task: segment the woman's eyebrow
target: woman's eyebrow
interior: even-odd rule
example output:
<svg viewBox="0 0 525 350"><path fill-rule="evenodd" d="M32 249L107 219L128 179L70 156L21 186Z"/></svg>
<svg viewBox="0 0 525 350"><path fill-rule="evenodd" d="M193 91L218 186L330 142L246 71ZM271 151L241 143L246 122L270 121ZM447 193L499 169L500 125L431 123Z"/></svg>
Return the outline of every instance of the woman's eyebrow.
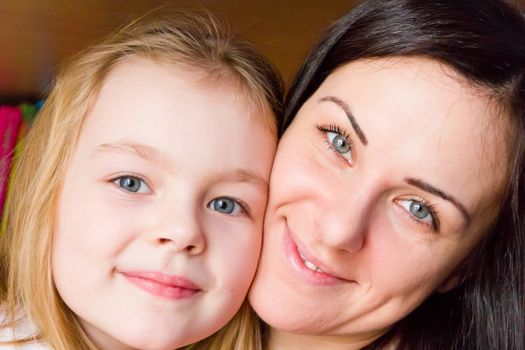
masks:
<svg viewBox="0 0 525 350"><path fill-rule="evenodd" d="M363 145L367 145L368 143L367 139L363 132L352 113L351 113L349 105L345 102L339 98L334 96L325 96L320 99L320 102L324 102L326 101L334 103L344 111L356 133L358 137Z"/></svg>
<svg viewBox="0 0 525 350"><path fill-rule="evenodd" d="M422 190L440 197L448 201L454 205L461 213L466 221L467 225L470 225L471 217L467 210L465 206L452 196L421 180L416 178L404 178L405 182L410 185L417 187Z"/></svg>

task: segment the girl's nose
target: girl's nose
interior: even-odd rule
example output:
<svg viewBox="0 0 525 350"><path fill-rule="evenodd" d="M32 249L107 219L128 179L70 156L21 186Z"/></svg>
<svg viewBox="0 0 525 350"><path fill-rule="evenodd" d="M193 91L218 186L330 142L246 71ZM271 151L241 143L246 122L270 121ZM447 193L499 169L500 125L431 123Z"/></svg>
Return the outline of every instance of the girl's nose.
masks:
<svg viewBox="0 0 525 350"><path fill-rule="evenodd" d="M196 255L200 254L205 250L206 244L205 236L199 215L199 211L196 205L189 204L184 208L180 200L177 206L172 206L172 210L164 211L164 215L163 224L157 226L154 239L154 243L159 246L165 247L177 252L184 252L191 255Z"/></svg>

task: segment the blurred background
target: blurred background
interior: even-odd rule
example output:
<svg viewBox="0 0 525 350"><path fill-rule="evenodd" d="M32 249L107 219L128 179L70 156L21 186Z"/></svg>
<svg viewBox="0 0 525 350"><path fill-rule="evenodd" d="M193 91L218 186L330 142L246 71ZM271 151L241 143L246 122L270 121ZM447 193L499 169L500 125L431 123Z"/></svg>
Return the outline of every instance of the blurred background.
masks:
<svg viewBox="0 0 525 350"><path fill-rule="evenodd" d="M172 8L207 9L230 24L232 31L254 42L259 48L280 70L286 83L289 82L308 50L327 26L351 8L356 1L316 0L218 0L214 1L120 0L0 0L0 104L16 104L22 102L36 100L45 93L59 64L81 49L100 40L105 35L134 18L160 6L168 6Z"/></svg>

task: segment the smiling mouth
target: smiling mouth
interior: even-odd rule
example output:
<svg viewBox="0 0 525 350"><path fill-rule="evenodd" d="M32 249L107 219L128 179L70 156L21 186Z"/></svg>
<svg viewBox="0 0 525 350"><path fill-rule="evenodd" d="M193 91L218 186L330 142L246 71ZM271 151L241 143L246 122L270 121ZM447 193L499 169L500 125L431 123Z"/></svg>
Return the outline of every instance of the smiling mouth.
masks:
<svg viewBox="0 0 525 350"><path fill-rule="evenodd" d="M305 266L306 267L312 271L320 273L324 273L324 271L323 271L318 267L306 258L299 249L298 247L297 250L297 251Z"/></svg>
<svg viewBox="0 0 525 350"><path fill-rule="evenodd" d="M283 243L284 251L286 257L287 265L295 272L294 274L298 276L304 281L310 284L327 286L332 285L337 285L343 283L354 282L336 276L323 270L309 259L306 254L301 251L294 239L292 232L286 226Z"/></svg>
<svg viewBox="0 0 525 350"><path fill-rule="evenodd" d="M130 282L137 287L155 296L173 300L184 299L190 298L202 291L199 286L187 279L178 276L163 274L163 273L147 271L128 271L121 274Z"/></svg>

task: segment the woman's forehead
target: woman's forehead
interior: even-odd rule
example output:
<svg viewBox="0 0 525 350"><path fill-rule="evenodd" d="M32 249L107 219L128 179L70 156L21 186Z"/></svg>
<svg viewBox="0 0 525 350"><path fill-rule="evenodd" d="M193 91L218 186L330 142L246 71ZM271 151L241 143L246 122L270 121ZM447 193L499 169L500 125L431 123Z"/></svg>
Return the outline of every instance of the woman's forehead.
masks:
<svg viewBox="0 0 525 350"><path fill-rule="evenodd" d="M487 158L487 151L493 150L494 156L499 156L500 150L506 150L510 121L485 90L470 85L450 68L433 60L422 58L394 58L356 61L344 66L330 75L309 101L318 104L333 95L348 105L350 111L371 143L384 141L390 144L401 141L406 138L426 144L433 148L462 147L459 150L472 152Z"/></svg>

